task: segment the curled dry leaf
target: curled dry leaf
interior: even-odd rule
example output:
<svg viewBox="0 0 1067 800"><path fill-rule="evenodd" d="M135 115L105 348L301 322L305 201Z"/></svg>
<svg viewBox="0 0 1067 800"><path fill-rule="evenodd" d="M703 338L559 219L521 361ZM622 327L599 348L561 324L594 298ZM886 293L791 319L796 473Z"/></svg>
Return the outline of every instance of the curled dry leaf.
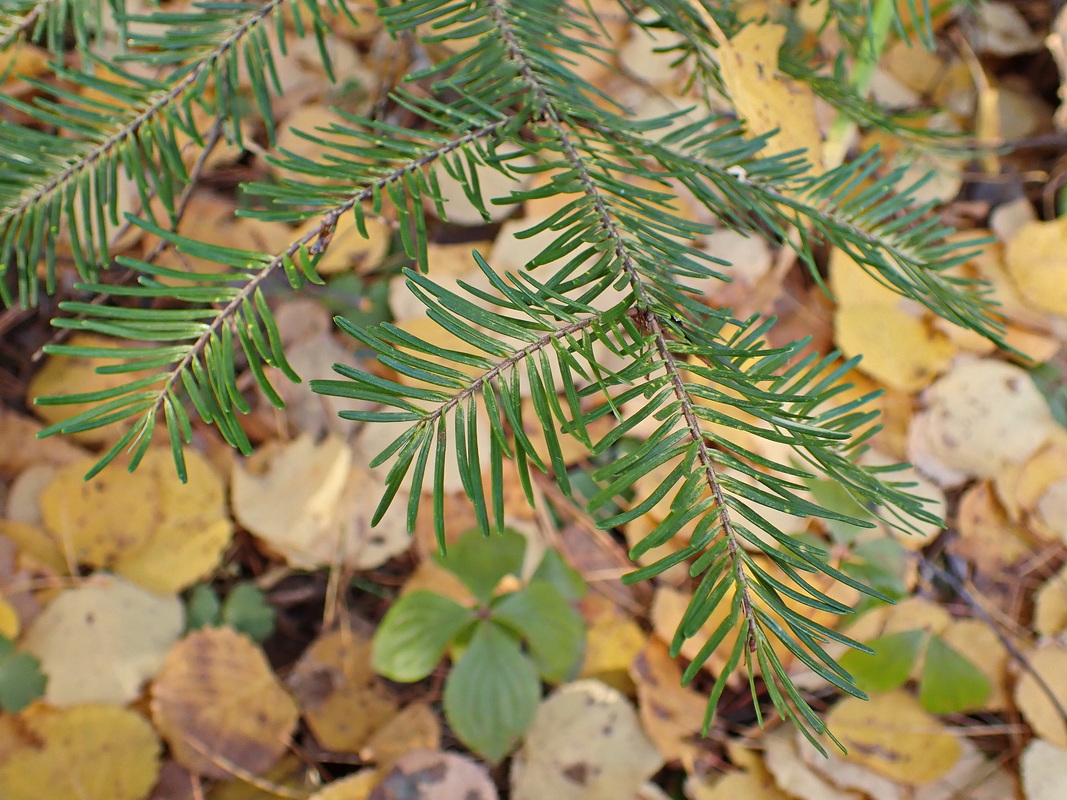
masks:
<svg viewBox="0 0 1067 800"><path fill-rule="evenodd" d="M374 672L371 665L371 640L350 629L338 629L322 636L312 644L297 663L286 681L297 700L304 718L319 744L328 750L346 753L357 753L367 742L371 735L397 714L397 706L385 684Z"/></svg>
<svg viewBox="0 0 1067 800"><path fill-rule="evenodd" d="M220 479L202 455L190 449L186 453L187 482L183 484L177 476L169 449L151 449L133 474L120 469L105 470L88 482L83 477L95 460L88 459L63 467L38 496L44 523L57 549L68 563L84 564L114 572L158 593L169 594L187 587L214 569L230 540L233 528L224 506L224 496Z"/></svg>
<svg viewBox="0 0 1067 800"><path fill-rule="evenodd" d="M598 681L582 680L561 687L542 702L522 747L512 762L511 780L513 800L538 800L547 796L559 800L615 800L632 797L641 785L663 765L663 759L641 728L637 714L629 701L618 691Z"/></svg>
<svg viewBox="0 0 1067 800"><path fill-rule="evenodd" d="M344 440L332 435L317 444L306 434L286 444L264 450L243 464L235 464L231 488L234 513L241 524L297 569L312 569L340 564L360 569L376 567L411 546L405 523L403 498L398 498L375 528L369 526L375 508L366 498L382 496L384 488L375 475L354 465L353 450Z"/></svg>
<svg viewBox="0 0 1067 800"><path fill-rule="evenodd" d="M959 536L953 545L956 554L970 559L982 568L995 568L999 565L1010 566L1030 552L1030 537L1026 529L1012 521L999 501L990 482L982 481L969 488L960 499L956 517L956 524Z"/></svg>
<svg viewBox="0 0 1067 800"><path fill-rule="evenodd" d="M210 777L227 778L234 768L257 774L266 771L285 751L299 715L296 704L272 671L262 650L246 637L229 628L207 628L192 633L173 647L152 687L151 710L157 728L167 741L176 760L191 771Z"/></svg>
<svg viewBox="0 0 1067 800"><path fill-rule="evenodd" d="M766 767L779 787L788 787L788 795L803 800L860 800L861 796L857 793L840 789L807 764L801 757L797 747L793 731L786 727L781 727L763 736L764 754Z"/></svg>
<svg viewBox="0 0 1067 800"><path fill-rule="evenodd" d="M1067 437L1060 430L1048 443L1024 463L1009 466L998 474L995 484L998 495L1013 521L1024 524L1028 530L1044 539L1067 542Z"/></svg>
<svg viewBox="0 0 1067 800"><path fill-rule="evenodd" d="M497 800L498 793L484 766L463 755L454 753L429 750L414 750L400 757L391 769L369 795L369 800L391 800L402 797L406 800Z"/></svg>
<svg viewBox="0 0 1067 800"><path fill-rule="evenodd" d="M976 359L957 363L950 372L931 385L925 394L926 409L913 419L913 426L922 418L924 436L921 442L915 437L910 437L912 461L930 475L942 467L968 476L993 477L1008 465L1021 463L1034 454L1057 430L1046 401L1025 371L1013 365L991 359Z"/></svg>
<svg viewBox="0 0 1067 800"><path fill-rule="evenodd" d="M97 576L84 584L59 593L30 626L23 643L25 649L38 657L48 678L45 699L54 706L70 706L85 703L106 703L125 704L137 699L143 684L158 672L169 649L180 637L184 623L183 606L176 597L160 597L122 579L108 576Z"/></svg>
<svg viewBox="0 0 1067 800"><path fill-rule="evenodd" d="M0 796L7 800L121 800L142 800L154 785L159 769L160 745L150 724L136 711L105 705L86 705L56 711L41 707L22 714L21 720L37 741L7 753L0 766Z"/></svg>

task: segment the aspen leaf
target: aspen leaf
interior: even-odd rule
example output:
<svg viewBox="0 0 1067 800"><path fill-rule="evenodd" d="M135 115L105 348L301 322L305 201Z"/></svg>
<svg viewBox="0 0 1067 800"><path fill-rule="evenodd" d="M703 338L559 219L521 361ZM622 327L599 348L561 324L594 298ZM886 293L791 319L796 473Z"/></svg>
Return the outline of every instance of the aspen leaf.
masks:
<svg viewBox="0 0 1067 800"><path fill-rule="evenodd" d="M369 796L369 800L391 800L402 797L406 800L497 800L497 791L484 766L465 756L455 753L426 750L415 750L401 756Z"/></svg>
<svg viewBox="0 0 1067 800"><path fill-rule="evenodd" d="M1067 568L1063 568L1044 583L1036 593L1033 624L1034 630L1040 635L1046 637L1054 636L1067 628Z"/></svg>
<svg viewBox="0 0 1067 800"><path fill-rule="evenodd" d="M375 674L371 664L371 641L353 630L337 629L322 636L313 643L296 664L287 681L316 740L327 750L356 754L373 733L396 715L398 706L382 680Z"/></svg>
<svg viewBox="0 0 1067 800"><path fill-rule="evenodd" d="M265 771L285 752L288 740L296 726L298 714L296 704L272 671L262 650L246 637L228 628L207 628L190 634L171 649L152 687L151 708L156 727L167 741L176 760L191 771L215 778L230 777L229 765L257 774Z"/></svg>
<svg viewBox="0 0 1067 800"><path fill-rule="evenodd" d="M133 710L103 705L85 705L56 711L44 709L37 713L23 715L23 721L41 744L22 748L10 754L0 766L0 795L6 800L86 800L142 800L154 784L159 768L159 743L149 723Z"/></svg>
<svg viewBox="0 0 1067 800"><path fill-rule="evenodd" d="M440 746L441 728L438 718L428 703L416 702L406 707L374 732L360 751L361 758L377 764L379 769L385 771L390 770L397 760L406 753L418 749L436 750Z"/></svg>
<svg viewBox="0 0 1067 800"><path fill-rule="evenodd" d="M691 769L699 746L700 735L703 725L707 700L705 696L681 685L682 670L677 661L670 656L667 646L657 638L649 638L643 649L633 660L630 667L630 674L637 688L638 710L646 733L667 762L680 762Z"/></svg>
<svg viewBox="0 0 1067 800"><path fill-rule="evenodd" d="M385 488L374 474L354 466L353 451L343 439L333 435L316 444L310 435L305 434L290 442L261 452L243 464L235 464L232 478L231 495L234 512L240 523L297 569L311 569L338 564L364 569L376 567L411 546L404 517L404 502L397 500L375 528L369 527L375 504L366 502L366 497L380 497Z"/></svg>
<svg viewBox="0 0 1067 800"><path fill-rule="evenodd" d="M1036 681L1030 671L1022 672L1016 685L1014 694L1016 705L1036 735L1060 747L1067 747L1067 724L1045 692L1044 688ZM1067 704L1067 647L1057 641L1048 641L1028 653L1028 660L1032 668L1044 681L1062 706Z"/></svg>
<svg viewBox="0 0 1067 800"><path fill-rule="evenodd" d="M929 387L925 396L927 407L924 412L927 453L949 469L979 477L993 477L1007 465L1023 462L1037 451L1057 429L1045 400L1025 371L1013 365L991 359L978 359L960 363Z"/></svg>
<svg viewBox="0 0 1067 800"><path fill-rule="evenodd" d="M934 716L923 710L915 698L901 690L872 696L868 701L847 697L836 704L827 715L826 724L847 750L847 760L863 765L895 782L919 786L937 779L951 770L961 756L962 750L960 743Z"/></svg>
<svg viewBox="0 0 1067 800"><path fill-rule="evenodd" d="M1031 741L1022 753L1021 762L1021 774L1026 800L1060 800L1067 795L1067 749L1039 738Z"/></svg>
<svg viewBox="0 0 1067 800"><path fill-rule="evenodd" d="M541 703L523 746L511 762L512 797L516 800L538 800L547 796L559 800L615 800L632 797L644 781L662 767L663 759L641 728L637 714L629 701L618 691L598 681L583 680L562 686Z"/></svg>
<svg viewBox="0 0 1067 800"><path fill-rule="evenodd" d="M0 471L7 474L21 473L35 465L63 466L83 458L85 454L84 450L62 436L37 439L37 434L43 427L38 421L6 407L0 407ZM41 406L42 411L49 407Z"/></svg>
<svg viewBox="0 0 1067 800"><path fill-rule="evenodd" d="M1023 298L1034 307L1061 316L1067 316L1067 216L1049 221L1032 221L1022 226L1007 244L1005 258L1008 271Z"/></svg>
<svg viewBox="0 0 1067 800"><path fill-rule="evenodd" d="M846 357L862 355L859 369L892 388L905 391L914 391L924 388L947 367L956 349L944 335L930 328L920 319L897 307L856 305L839 308L835 315L835 341Z"/></svg>
<svg viewBox="0 0 1067 800"><path fill-rule="evenodd" d="M599 614L587 629L586 646L580 677L597 679L621 691L629 693L634 686L629 674L630 664L642 649L646 637L633 618L619 613Z"/></svg>
<svg viewBox="0 0 1067 800"><path fill-rule="evenodd" d="M380 782L381 772L377 769L370 768L361 770L353 774L331 782L311 796L308 800L367 800L375 786Z"/></svg>
<svg viewBox="0 0 1067 800"><path fill-rule="evenodd" d="M134 473L118 469L104 471L87 482L82 478L94 461L90 458L62 468L39 496L44 522L58 546L74 562L112 571L158 593L174 593L208 574L217 564L230 539L233 528L224 509L222 483L204 457L190 449L185 454L187 482L183 484L176 475L170 449L150 449Z"/></svg>
<svg viewBox="0 0 1067 800"><path fill-rule="evenodd" d="M33 398L95 392L115 388L146 376L146 372L100 373L99 368L123 364L125 359L107 359L62 355L49 355L40 369L31 379L27 388L27 398L36 415L49 424L60 422L94 407L92 403L54 405L33 404ZM72 434L71 438L77 443L93 445L109 442L118 437L124 429L122 425L112 425ZM108 348L113 349L135 345L120 339L76 332L65 344L71 346Z"/></svg>
<svg viewBox="0 0 1067 800"><path fill-rule="evenodd" d="M184 623L183 607L176 597L160 597L120 578L97 575L86 584L61 592L41 613L27 631L23 647L39 658L49 679L45 699L54 706L69 706L92 702L124 704L137 699L143 684L160 670L167 652L181 634Z"/></svg>
<svg viewBox="0 0 1067 800"><path fill-rule="evenodd" d="M778 130L761 152L769 157L797 150L803 150L817 173L822 165L822 143L815 115L814 95L808 85L791 81L778 73L778 53L785 38L786 28L778 24L746 25L733 39L719 42L719 62L723 81L740 117L744 119L751 134L760 135Z"/></svg>

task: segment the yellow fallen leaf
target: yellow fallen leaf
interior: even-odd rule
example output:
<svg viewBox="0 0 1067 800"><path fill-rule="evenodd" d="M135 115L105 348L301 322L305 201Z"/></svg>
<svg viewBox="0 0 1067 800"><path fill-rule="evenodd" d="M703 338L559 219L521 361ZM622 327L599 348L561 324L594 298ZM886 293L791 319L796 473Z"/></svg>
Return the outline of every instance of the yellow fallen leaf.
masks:
<svg viewBox="0 0 1067 800"><path fill-rule="evenodd" d="M340 564L362 569L374 568L407 549L412 542L407 532L403 497L398 498L373 530L369 525L376 506L367 499L383 495L385 487L376 474L356 466L352 448L341 438L333 435L316 444L310 435L305 434L290 442L265 449L251 459L234 465L231 490L233 510L240 523L295 568L310 569Z"/></svg>
<svg viewBox="0 0 1067 800"><path fill-rule="evenodd" d="M367 743L372 734L396 715L398 706L383 681L374 672L371 666L371 640L351 630L339 629L322 636L311 645L294 667L287 682L297 700L305 720L320 745L331 751L356 753Z"/></svg>
<svg viewBox="0 0 1067 800"><path fill-rule="evenodd" d="M956 737L934 716L925 711L914 697L902 690L872 696L868 701L848 697L837 703L826 717L827 726L847 750L847 759L863 765L896 782L918 786L934 781L951 770L961 756L962 748Z"/></svg>
<svg viewBox="0 0 1067 800"><path fill-rule="evenodd" d="M45 698L53 706L70 706L85 703L129 703L138 697L144 682L157 674L169 649L178 639L184 626L183 606L177 598L158 596L120 578L98 575L81 585L59 593L29 627L22 646L41 660L43 670L48 677Z"/></svg>
<svg viewBox="0 0 1067 800"><path fill-rule="evenodd" d="M1032 221L1022 227L1008 243L1005 254L1007 268L1020 293L1033 307L1062 316L1067 316L1067 216L1048 221Z"/></svg>
<svg viewBox="0 0 1067 800"><path fill-rule="evenodd" d="M332 782L313 794L308 800L368 800L381 778L381 772L376 769L363 769L353 774Z"/></svg>
<svg viewBox="0 0 1067 800"><path fill-rule="evenodd" d="M778 55L786 33L785 26L774 24L749 24L730 40L719 42L718 56L723 82L738 114L746 123L749 134L762 135L777 130L762 152L769 157L803 149L817 174L822 171L822 142L815 116L814 96L809 86L783 77L778 70Z"/></svg>
<svg viewBox="0 0 1067 800"><path fill-rule="evenodd" d="M82 403L59 405L32 405L34 398L101 391L118 387L151 374L147 372L100 373L96 369L125 363L125 359L106 359L61 355L49 355L43 365L30 381L27 388L27 400L37 415L47 423L54 424L94 407L93 403ZM73 434L70 438L79 443L93 445L102 444L118 438L130 423L124 422ZM66 343L70 346L107 348L114 349L137 345L109 337L75 332Z"/></svg>
<svg viewBox="0 0 1067 800"><path fill-rule="evenodd" d="M1017 707L1036 735L1060 747L1067 747L1067 722L1030 671L1023 671L1015 687L1015 699ZM1047 641L1027 654L1030 666L1043 680L1061 706L1067 706L1067 647L1056 641Z"/></svg>
<svg viewBox="0 0 1067 800"><path fill-rule="evenodd" d="M631 616L616 612L599 615L587 629L586 646L580 677L596 679L630 695L634 685L629 673L630 665L645 644L646 636Z"/></svg>
<svg viewBox="0 0 1067 800"><path fill-rule="evenodd" d="M388 249L392 234L390 226L383 219L368 214L365 220L367 238L360 233L353 212L347 212L338 219L328 247L316 265L316 271L323 275L331 275L349 271L363 274L378 268ZM320 227L321 217L315 216L292 236L294 240Z"/></svg>
<svg viewBox="0 0 1067 800"><path fill-rule="evenodd" d="M104 705L86 705L62 710L32 709L22 715L22 720L41 744L15 750L0 766L0 796L7 800L125 800L143 800L154 784L159 768L160 745L150 724L134 710Z"/></svg>
<svg viewBox="0 0 1067 800"><path fill-rule="evenodd" d="M298 711L295 703L271 669L262 650L246 637L229 628L206 628L190 634L171 649L152 687L151 710L156 727L168 743L175 759L191 771L211 777L224 778L231 776L231 766L256 774L264 772L284 753L297 722Z"/></svg>
<svg viewBox="0 0 1067 800"><path fill-rule="evenodd" d="M677 661L671 657L666 644L654 637L649 639L642 650L631 663L630 674L637 688L638 707L644 730L667 762L680 762L691 772L700 748L700 741L706 706L706 696L681 685L682 670Z"/></svg>
<svg viewBox="0 0 1067 800"><path fill-rule="evenodd" d="M513 759L511 771L512 797L516 800L539 800L550 797L554 800L616 800L633 796L640 785L663 765L663 759L641 728L637 714L628 700L616 690L598 681L582 680L562 686L541 703L522 747Z"/></svg>
<svg viewBox="0 0 1067 800"><path fill-rule="evenodd" d="M1034 601L1033 628L1040 635L1044 637L1052 637L1067 629L1067 567L1062 569L1047 580L1037 591Z"/></svg>
<svg viewBox="0 0 1067 800"><path fill-rule="evenodd" d="M846 357L863 356L859 369L892 388L905 391L916 391L929 385L937 375L947 368L957 348L941 333L927 326L924 321L895 306L856 305L840 307L834 317L835 341Z"/></svg>
<svg viewBox="0 0 1067 800"><path fill-rule="evenodd" d="M416 702L406 707L373 733L360 751L362 760L376 764L380 772L389 772L399 758L409 752L420 749L435 750L440 747L441 727L438 718L428 703Z"/></svg>
<svg viewBox="0 0 1067 800"><path fill-rule="evenodd" d="M62 553L70 561L112 571L160 594L174 593L194 583L214 569L231 538L232 526L225 511L221 481L204 457L192 449L186 450L187 483L179 481L169 449L158 448L149 450L133 474L118 468L105 470L88 482L82 478L94 461L90 458L62 468L40 494L39 500L45 525Z"/></svg>
<svg viewBox="0 0 1067 800"><path fill-rule="evenodd" d="M21 629L21 623L17 611L6 599L0 598L0 635L4 636L12 640L18 637Z"/></svg>

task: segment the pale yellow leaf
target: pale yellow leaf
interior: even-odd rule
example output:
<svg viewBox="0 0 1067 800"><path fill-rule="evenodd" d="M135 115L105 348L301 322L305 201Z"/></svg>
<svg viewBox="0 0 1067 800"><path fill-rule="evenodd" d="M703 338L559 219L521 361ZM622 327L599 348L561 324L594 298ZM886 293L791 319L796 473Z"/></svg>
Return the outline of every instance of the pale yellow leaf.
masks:
<svg viewBox="0 0 1067 800"><path fill-rule="evenodd" d="M1067 216L1048 221L1033 221L1021 227L1007 244L1005 256L1008 271L1023 298L1035 308L1062 316L1067 316Z"/></svg>
<svg viewBox="0 0 1067 800"><path fill-rule="evenodd" d="M1026 800L1061 800L1067 796L1067 749L1042 739L1034 739L1028 744L1021 757L1021 774Z"/></svg>
<svg viewBox="0 0 1067 800"><path fill-rule="evenodd" d="M641 728L637 714L628 700L616 690L596 680L583 680L560 687L541 703L521 749L513 759L511 772L512 796L514 800L615 800L632 797L645 780L662 767L663 759Z"/></svg>
<svg viewBox="0 0 1067 800"><path fill-rule="evenodd" d="M1046 692L1045 685L1049 688L1061 707L1067 706L1067 647L1056 641L1048 641L1029 652L1027 657L1030 667L1043 679L1045 686L1040 685L1029 670L1022 672L1016 685L1014 695L1017 707L1036 735L1059 747L1067 747L1067 723Z"/></svg>
<svg viewBox="0 0 1067 800"><path fill-rule="evenodd" d="M177 598L156 595L120 578L98 575L81 585L61 592L34 621L27 632L23 646L41 660L43 670L48 677L45 698L53 706L69 706L92 702L124 704L136 700L144 683L158 672L169 649L178 639L184 625L184 609Z"/></svg>
<svg viewBox="0 0 1067 800"><path fill-rule="evenodd" d="M340 437L330 436L318 443L305 433L291 442L264 449L251 459L235 464L232 477L231 498L235 515L240 523L295 568L308 569L343 564L362 569L373 568L410 547L410 538L406 531L403 497L398 498L373 530L369 524L375 508L366 498L382 496L384 485L377 476L355 465L352 448Z"/></svg>
<svg viewBox="0 0 1067 800"><path fill-rule="evenodd" d="M498 794L485 766L462 754L423 749L411 751L400 757L369 796L369 800L392 800L397 797L406 800L497 800ZM350 800L346 794L337 800Z"/></svg>

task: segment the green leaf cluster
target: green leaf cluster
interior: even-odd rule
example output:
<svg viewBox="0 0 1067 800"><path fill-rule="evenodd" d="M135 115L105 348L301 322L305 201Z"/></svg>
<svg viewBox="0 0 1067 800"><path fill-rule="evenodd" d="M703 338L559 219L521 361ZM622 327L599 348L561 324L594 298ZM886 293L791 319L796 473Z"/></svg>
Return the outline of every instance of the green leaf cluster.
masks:
<svg viewBox="0 0 1067 800"><path fill-rule="evenodd" d="M851 672L862 689L872 692L886 692L899 688L907 682L917 663L922 663L919 691L920 702L930 712L942 714L980 709L990 695L991 687L987 677L979 668L940 636L921 629L915 629L883 635L866 643L875 653L850 651L841 658L842 665Z"/></svg>
<svg viewBox="0 0 1067 800"><path fill-rule="evenodd" d="M517 577L522 570L527 540L521 535L507 530L486 539L476 530L466 534L438 561L464 583L476 600L475 607L466 607L451 599L429 591L415 591L397 598L383 619L374 637L373 662L376 671L393 680L412 683L428 676L451 647L453 665L444 684L444 712L455 733L468 747L496 763L509 753L532 722L541 694L541 681L562 682L575 673L584 651L585 625L571 603L584 589L584 584L553 550L548 550L528 582L513 591L494 593L504 576Z"/></svg>
<svg viewBox="0 0 1067 800"><path fill-rule="evenodd" d="M25 708L31 703L43 696L47 683L47 677L42 673L40 661L34 655L18 650L14 641L0 633L0 709L11 714L17 713Z"/></svg>
<svg viewBox="0 0 1067 800"><path fill-rule="evenodd" d="M214 588L207 584L198 584L189 591L186 607L186 630L191 631L206 627L228 626L258 642L262 642L274 632L276 621L276 612L264 593L252 583L243 580L233 586L222 601Z"/></svg>
<svg viewBox="0 0 1067 800"><path fill-rule="evenodd" d="M40 404L88 404L44 435L125 425L96 470L127 451L134 470L159 429L184 477L184 450L197 424L214 425L231 446L252 451L240 417L250 409L249 385L280 406L271 373L310 383L319 394L359 400L363 410L341 414L357 424L394 423L401 432L373 463L389 470L375 520L408 488L408 523L429 512L444 544L444 475L455 464L483 532L501 534L505 519L504 459L512 459L530 502L538 472L573 492L560 437L575 437L599 464L585 508L604 530L618 529L665 503L670 512L630 551L635 560L673 539L682 546L627 576L641 582L684 563L696 592L670 647L677 654L719 607L728 612L684 674L688 682L715 651L726 656L709 698L707 725L732 673L747 671L757 711L769 704L815 740L826 728L775 652L779 644L832 686L862 696L848 671L824 649L832 641L867 650L809 612L850 613L812 580L825 575L887 601L893 587L873 573L832 566L821 550L768 520L765 509L839 525L870 526L866 515L827 507L803 490L821 479L901 528L938 520L891 468L861 466L859 459L876 429L870 399L847 395L850 362L810 354L805 341L767 344L773 320L740 318L700 302L700 286L729 278L729 267L699 249L699 239L720 225L792 246L817 281L819 248L838 247L884 284L953 323L1000 341L1000 328L980 289L959 274L972 251L947 241L948 230L897 169L869 152L820 175L801 152L767 155L766 140L709 107L644 119L577 73L576 62L606 56L589 5L575 0L381 0L377 13L386 37L415 47L414 67L371 114L344 113L326 129L298 131L319 153L313 158L274 148L270 157L289 178L241 187L248 218L314 223L277 252L254 252L196 241L174 233L209 154L222 142L245 147L248 121L261 124L270 147L276 142L270 102L281 93L278 59L294 36L314 43L332 80L326 41L335 18L357 22L344 0L225 0L197 3L190 12L129 13L123 0L14 0L0 14L0 50L36 41L55 54L52 80L31 79L33 99L0 98L0 299L29 306L63 287L55 327L113 338L118 348L52 343L46 353L127 361L99 368L131 380L99 392L35 399ZM433 321L467 345L454 350L389 323L337 320L356 348L380 362L373 370L338 367L336 376L298 376L287 362L268 294L322 282L315 267L346 214L366 236L366 219L387 212L394 218L409 287ZM480 280L449 289L429 276L430 214L447 221L442 179L457 180L476 209L554 198L556 211L517 234L537 238L524 272L508 274L479 255ZM733 4L693 0L645 0L653 19L620 0L618 11L641 25L678 34L672 53L690 71L694 98L723 91L712 26L732 36L744 26ZM470 622L466 653L507 660L476 679L507 675L517 704L529 704L535 675L559 673L521 599L484 625ZM845 119L897 132L919 146L933 145L860 96L842 61L826 71L791 37L780 56L780 71L807 84ZM834 1L830 11L865 64L886 31L929 38L929 3ZM453 639L446 626L433 632L429 651L410 635L393 648L399 675L423 675ZM114 255L114 242L135 225L163 243L140 259ZM193 274L154 263L163 247L215 263L219 271ZM535 187L492 197L478 177L488 172L532 180ZM741 430L791 454L773 459L722 434ZM458 622L460 615L425 597L425 613ZM604 457L640 429L642 442L615 460ZM700 223L679 211L681 194L700 207ZM662 466L667 478L650 490L640 480ZM59 254L68 254L78 278L68 286ZM136 209L121 207L126 183L135 189Z"/></svg>

